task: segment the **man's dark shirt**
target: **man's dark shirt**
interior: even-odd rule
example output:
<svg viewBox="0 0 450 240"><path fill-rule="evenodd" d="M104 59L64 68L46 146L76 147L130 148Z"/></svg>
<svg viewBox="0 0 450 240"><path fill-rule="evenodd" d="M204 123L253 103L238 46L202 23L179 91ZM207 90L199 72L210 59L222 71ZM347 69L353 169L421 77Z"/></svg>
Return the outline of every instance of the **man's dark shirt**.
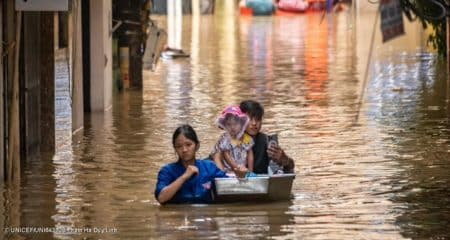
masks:
<svg viewBox="0 0 450 240"><path fill-rule="evenodd" d="M257 174L267 174L268 172L268 168L270 160L270 159L267 152L268 144L268 137L266 134L259 132L254 139L254 145L252 149L254 154L254 170L253 172ZM285 173L293 173L293 169L290 168L286 166L282 168Z"/></svg>
<svg viewBox="0 0 450 240"><path fill-rule="evenodd" d="M262 133L259 133L255 136L254 141L254 145L252 149L254 154L254 173L259 174L267 174L269 164L270 160L268 156L267 151L268 138L266 134Z"/></svg>

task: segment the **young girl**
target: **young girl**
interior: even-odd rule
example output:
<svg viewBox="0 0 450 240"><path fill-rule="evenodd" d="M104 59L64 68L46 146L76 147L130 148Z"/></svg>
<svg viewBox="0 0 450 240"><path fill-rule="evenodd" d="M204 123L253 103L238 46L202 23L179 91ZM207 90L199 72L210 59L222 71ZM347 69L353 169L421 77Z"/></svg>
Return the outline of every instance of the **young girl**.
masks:
<svg viewBox="0 0 450 240"><path fill-rule="evenodd" d="M214 159L219 167L227 172L245 169L251 172L253 171L253 163L254 159L253 154L252 147L254 143L252 137L244 132L249 122L248 116L242 112L238 106L230 106L225 108L216 122L219 127L226 131L221 136L212 153L219 152L223 154L215 154L220 159Z"/></svg>
<svg viewBox="0 0 450 240"><path fill-rule="evenodd" d="M177 161L166 165L159 170L155 193L155 197L159 203L211 203L215 200L213 198L214 178L226 177L225 172L221 171L214 163L208 160L196 160L196 153L200 147L200 143L196 133L190 125L182 125L175 130L172 139L172 143L178 157Z"/></svg>

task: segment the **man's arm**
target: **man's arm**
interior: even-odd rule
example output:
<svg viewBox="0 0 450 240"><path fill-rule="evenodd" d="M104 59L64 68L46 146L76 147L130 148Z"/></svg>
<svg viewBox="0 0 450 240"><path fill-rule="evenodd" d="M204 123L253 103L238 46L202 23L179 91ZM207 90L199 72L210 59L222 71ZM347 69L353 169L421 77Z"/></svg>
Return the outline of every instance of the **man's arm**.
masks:
<svg viewBox="0 0 450 240"><path fill-rule="evenodd" d="M283 171L286 173L294 173L295 164L293 159L288 156L284 153L284 155L285 157L283 158L281 166L283 166Z"/></svg>
<svg viewBox="0 0 450 240"><path fill-rule="evenodd" d="M268 156L272 159L278 164L283 167L284 172L288 172L292 173L294 172L295 164L293 159L288 156L287 155L282 148L278 146L272 145L273 146L269 146L267 150Z"/></svg>

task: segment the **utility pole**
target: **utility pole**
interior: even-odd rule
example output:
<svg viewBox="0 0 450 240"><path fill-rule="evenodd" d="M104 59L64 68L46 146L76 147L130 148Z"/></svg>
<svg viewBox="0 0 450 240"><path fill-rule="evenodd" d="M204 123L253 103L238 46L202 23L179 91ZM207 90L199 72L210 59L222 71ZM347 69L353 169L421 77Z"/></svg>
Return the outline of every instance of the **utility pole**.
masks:
<svg viewBox="0 0 450 240"><path fill-rule="evenodd" d="M16 17L15 43L14 60L14 66L10 99L9 130L8 155L7 164L7 181L19 182L20 178L20 129L19 106L19 61L21 34L21 28L22 12L17 10Z"/></svg>

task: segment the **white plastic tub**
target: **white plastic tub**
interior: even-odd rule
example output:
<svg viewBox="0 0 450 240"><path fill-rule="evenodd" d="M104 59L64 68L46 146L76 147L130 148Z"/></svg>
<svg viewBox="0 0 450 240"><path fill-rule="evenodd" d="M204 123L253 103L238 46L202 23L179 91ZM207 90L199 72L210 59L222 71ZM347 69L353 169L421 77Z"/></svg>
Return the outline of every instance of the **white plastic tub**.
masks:
<svg viewBox="0 0 450 240"><path fill-rule="evenodd" d="M229 178L216 178L215 181L216 188L215 195L215 200L218 202L229 202L252 201L270 201L289 200L291 196L292 183L295 178L295 174L282 174L278 175L274 175L270 176L266 175L257 175L259 176L245 179Z"/></svg>
<svg viewBox="0 0 450 240"><path fill-rule="evenodd" d="M233 178L215 178L216 190L217 195L232 195L236 194L240 195L245 194L243 195L250 194L267 194L269 186L269 177L268 176L264 177L255 177L243 179Z"/></svg>

